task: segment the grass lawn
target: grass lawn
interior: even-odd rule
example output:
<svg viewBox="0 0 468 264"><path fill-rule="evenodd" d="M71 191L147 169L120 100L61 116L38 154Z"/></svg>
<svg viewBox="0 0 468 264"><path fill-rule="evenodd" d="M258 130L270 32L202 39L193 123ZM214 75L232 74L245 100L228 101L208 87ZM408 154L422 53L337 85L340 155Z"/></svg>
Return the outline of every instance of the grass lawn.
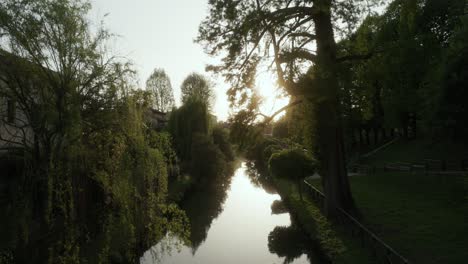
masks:
<svg viewBox="0 0 468 264"><path fill-rule="evenodd" d="M302 228L306 231L313 241L316 241L324 255L334 263L341 264L363 264L374 263L369 251L360 247L359 241L354 239L340 226L335 225L326 219L314 202L309 199L306 194L303 194L303 201L300 200L297 186L294 182L284 179L275 178L275 185L282 198L293 213L297 221L301 224Z"/></svg>
<svg viewBox="0 0 468 264"><path fill-rule="evenodd" d="M468 263L468 175L449 175L443 176L427 175L423 172L384 172L379 170L374 175L360 176L354 176L350 178L351 186L354 198L363 217L362 222L391 246L414 263L442 263L446 264L455 263ZM366 159L367 164L378 166L386 162L395 162L399 161L408 162L417 161L425 158L448 159L462 158L465 150L461 146L451 145L429 145L422 141L398 142L397 143ZM320 188L320 181L316 180L312 183Z"/></svg>

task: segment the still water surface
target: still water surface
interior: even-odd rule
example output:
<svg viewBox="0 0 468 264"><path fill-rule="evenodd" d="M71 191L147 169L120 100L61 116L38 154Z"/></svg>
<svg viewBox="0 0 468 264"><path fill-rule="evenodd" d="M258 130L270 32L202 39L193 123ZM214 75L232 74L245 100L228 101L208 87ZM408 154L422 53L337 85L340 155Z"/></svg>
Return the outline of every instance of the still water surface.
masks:
<svg viewBox="0 0 468 264"><path fill-rule="evenodd" d="M302 263L319 263L315 260L314 253L307 251L312 248L309 242L300 229L290 226L292 225L289 213L279 214L272 214L271 207L273 201L281 199L279 195L266 191L255 177L259 174L249 168L246 163L242 163L232 177L217 182L216 186L210 186L194 192L183 206L186 211L191 223L191 245L182 245L177 249L165 250L166 246L172 242L177 241L177 238L168 238L162 241L144 253L140 260L140 264L169 263L177 264L190 263L210 264L215 263Z"/></svg>

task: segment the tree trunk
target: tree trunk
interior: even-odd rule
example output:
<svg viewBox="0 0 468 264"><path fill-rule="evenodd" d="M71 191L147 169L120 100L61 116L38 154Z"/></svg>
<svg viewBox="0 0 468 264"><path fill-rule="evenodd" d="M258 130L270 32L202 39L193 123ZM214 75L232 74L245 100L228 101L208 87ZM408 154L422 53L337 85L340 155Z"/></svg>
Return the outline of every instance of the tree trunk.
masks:
<svg viewBox="0 0 468 264"><path fill-rule="evenodd" d="M338 207L351 212L355 209L346 170L346 165L342 123L339 108L339 89L336 71L337 66L336 57L336 47L331 18L331 0L318 0L313 3L319 7L317 12L313 17L315 28L317 47L317 62L315 66L316 78L316 90L320 99L315 101L315 107L317 122L318 143L320 148L320 154L322 182L324 188L325 200L325 211L328 216L336 216Z"/></svg>
<svg viewBox="0 0 468 264"><path fill-rule="evenodd" d="M378 136L379 132L379 128L374 126L373 128L374 140L374 144L376 147L379 143L379 138Z"/></svg>
<svg viewBox="0 0 468 264"><path fill-rule="evenodd" d="M300 201L303 201L302 189L301 178L297 178L296 181L297 186L300 199Z"/></svg>
<svg viewBox="0 0 468 264"><path fill-rule="evenodd" d="M359 130L359 145L360 143L359 147L362 147L364 145L363 140L364 142L363 138L362 131L363 133L362 128L360 125Z"/></svg>
<svg viewBox="0 0 468 264"><path fill-rule="evenodd" d="M370 144L370 128L366 127L365 129L366 137L366 142L367 146L370 146L371 142Z"/></svg>
<svg viewBox="0 0 468 264"><path fill-rule="evenodd" d="M356 140L355 133L356 129L353 127L351 127L350 132L351 150L352 148L353 150L356 146L357 145Z"/></svg>
<svg viewBox="0 0 468 264"><path fill-rule="evenodd" d="M381 131L382 137L385 142L387 139L387 135L386 130L383 126L381 129Z"/></svg>

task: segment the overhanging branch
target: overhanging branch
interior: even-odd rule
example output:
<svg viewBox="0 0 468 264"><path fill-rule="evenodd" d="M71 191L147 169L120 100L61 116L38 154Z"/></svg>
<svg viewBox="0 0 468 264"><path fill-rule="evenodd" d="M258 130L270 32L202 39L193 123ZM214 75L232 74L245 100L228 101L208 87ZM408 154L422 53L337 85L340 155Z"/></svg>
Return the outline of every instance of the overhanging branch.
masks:
<svg viewBox="0 0 468 264"><path fill-rule="evenodd" d="M289 34L289 37L302 37L307 38L311 40L315 40L316 39L316 35L306 32L297 32Z"/></svg>
<svg viewBox="0 0 468 264"><path fill-rule="evenodd" d="M271 122L276 116L280 114L284 111L295 106L300 104L303 103L303 100L297 100L285 106L278 110L270 116L269 116L262 114L258 114L265 117L265 119L262 123L262 125L265 125Z"/></svg>
<svg viewBox="0 0 468 264"><path fill-rule="evenodd" d="M291 51L286 51L282 52L279 56L279 59L280 63L287 63L292 62L297 59L303 59L308 60L314 63L316 59L316 55L306 50L302 49L295 49Z"/></svg>

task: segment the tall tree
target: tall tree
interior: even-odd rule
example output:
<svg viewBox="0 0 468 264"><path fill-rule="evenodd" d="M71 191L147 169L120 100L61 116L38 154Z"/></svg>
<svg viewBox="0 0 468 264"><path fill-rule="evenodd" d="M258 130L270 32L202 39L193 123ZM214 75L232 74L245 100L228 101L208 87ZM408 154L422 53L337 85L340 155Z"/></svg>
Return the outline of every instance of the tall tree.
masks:
<svg viewBox="0 0 468 264"><path fill-rule="evenodd" d="M107 41L111 35L102 28L91 28L87 19L91 6L87 0L37 0L31 1L1 0L0 8L0 97L5 97L17 103L19 115L8 124L1 123L22 132L14 143L20 147L25 169L18 183L14 204L24 210L18 231L26 236L17 238L11 252L28 254L17 254L18 262L30 262L30 257L37 261L46 260L52 263L76 263L83 255L81 243L97 236L92 230L96 230L110 244L120 244L110 237L115 228L119 233L118 239L125 239L131 249L150 244L164 236L171 222L180 227L182 222L163 218L178 214L173 206L166 206L167 182L166 153L161 144L150 146L156 139L149 140L144 123L144 114L149 104L147 93L133 89L133 72L126 63L120 62L106 52ZM102 245L106 248L89 258L111 263L112 245ZM136 262L137 255L118 251L124 262ZM22 227L35 226L31 236ZM43 258L33 258L38 255L29 252L38 250Z"/></svg>
<svg viewBox="0 0 468 264"><path fill-rule="evenodd" d="M48 168L54 159L62 159L67 147L80 140L82 136L80 123L90 123L89 118L109 100L105 100L121 92L117 87L127 76L130 71L127 64L120 63L112 56L105 54L106 42L111 35L104 28L99 28L92 34L86 16L91 7L88 1L50 1L46 0L30 1L21 1L7 0L0 3L0 16L1 48L9 52L2 52L0 79L6 84L0 95L14 100L26 119L16 125L20 128L28 127L33 133L23 133L19 144L32 158L35 170L47 175Z"/></svg>
<svg viewBox="0 0 468 264"><path fill-rule="evenodd" d="M182 103L185 103L191 99L200 101L204 103L209 107L212 105L214 98L214 93L212 89L212 85L210 81L204 76L200 74L196 73L192 73L186 77L181 86L181 97Z"/></svg>
<svg viewBox="0 0 468 264"><path fill-rule="evenodd" d="M20 119L9 124L12 130L22 131L12 146L21 148L28 172L23 175L26 200L34 210L35 216L44 227L60 218L69 225L76 214L77 206L73 203L76 196L80 195L78 190L86 188L75 184L86 182L88 175L84 173L74 173L83 160L83 140L103 131L108 124L104 117L117 108L118 101L126 93L123 87L131 71L127 66L106 53L106 43L110 35L106 30L99 28L92 33L86 17L91 5L85 1L40 0L34 1L20 1L8 0L0 2L0 40L2 51L0 63L0 82L3 82L0 96L16 101Z"/></svg>
<svg viewBox="0 0 468 264"><path fill-rule="evenodd" d="M153 108L159 111L163 112L167 112L171 110L174 106L174 100L173 89L169 77L163 69L155 69L146 82L146 90L151 92L153 99Z"/></svg>
<svg viewBox="0 0 468 264"><path fill-rule="evenodd" d="M210 2L210 14L200 26L198 41L204 45L210 55L223 55L222 64L218 66L210 66L209 68L221 73L233 85L228 94L232 102L241 98L252 85L258 65L273 65L278 77L278 84L292 96L300 96L315 105L309 115L316 118L316 140L320 150L318 154L321 165L322 180L326 197L326 210L329 215L333 215L338 207L350 210L355 209L347 176L341 117L339 106L339 88L337 78L337 65L343 61L363 57L363 54L348 54L339 57L335 37L335 30L342 34L353 29L360 19L360 14L368 8L362 4L370 1L309 0L305 1L264 1L260 0L252 1L244 0L240 1L214 0Z"/></svg>

